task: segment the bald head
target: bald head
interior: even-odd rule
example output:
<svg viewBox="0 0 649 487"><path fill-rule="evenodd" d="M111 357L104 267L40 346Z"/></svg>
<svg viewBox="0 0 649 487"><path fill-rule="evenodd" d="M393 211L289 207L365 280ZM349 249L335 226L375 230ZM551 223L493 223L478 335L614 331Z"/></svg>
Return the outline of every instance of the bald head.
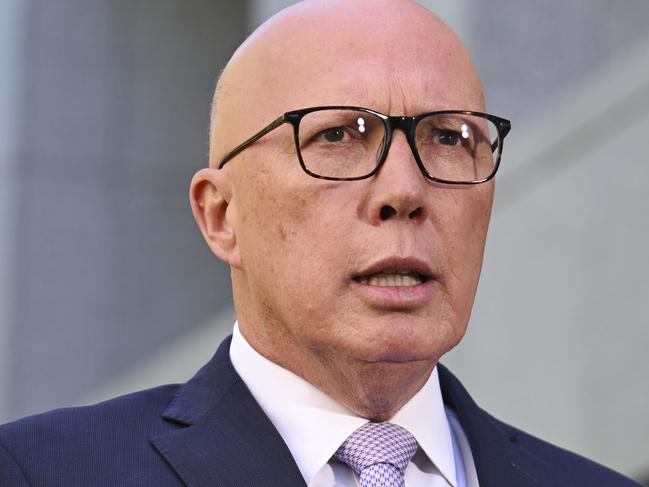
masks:
<svg viewBox="0 0 649 487"><path fill-rule="evenodd" d="M226 152L285 111L317 105L360 105L379 110L387 114L404 114L448 108L482 110L484 106L481 84L467 51L455 34L440 18L416 3L406 0L378 0L371 2L355 0L307 0L285 9L258 28L235 52L222 74L215 93L211 121L210 148L210 165L215 166Z"/></svg>

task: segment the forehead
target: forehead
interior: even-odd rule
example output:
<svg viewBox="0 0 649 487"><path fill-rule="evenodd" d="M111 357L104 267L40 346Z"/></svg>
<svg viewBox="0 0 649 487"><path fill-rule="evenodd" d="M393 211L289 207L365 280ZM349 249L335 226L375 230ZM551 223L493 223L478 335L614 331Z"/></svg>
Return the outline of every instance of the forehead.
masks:
<svg viewBox="0 0 649 487"><path fill-rule="evenodd" d="M446 109L457 109L478 110L482 109L482 91L463 73L443 64L427 65L419 60L411 60L404 57L394 58L387 57L376 59L361 59L345 62L341 62L319 74L315 63L311 65L308 73L294 88L289 100L283 98L282 103L306 104L328 104L359 105L374 109L390 115L413 115L427 111Z"/></svg>
<svg viewBox="0 0 649 487"><path fill-rule="evenodd" d="M439 109L483 109L482 88L469 56L459 40L442 22L431 16L422 20L402 13L395 14L397 18L371 12L362 20L352 19L352 11L345 15L321 16L315 21L302 18L297 22L290 18L263 33L247 51L245 84L249 84L245 91L254 99L254 106L272 116L292 109L329 104L362 105L392 114L404 114Z"/></svg>

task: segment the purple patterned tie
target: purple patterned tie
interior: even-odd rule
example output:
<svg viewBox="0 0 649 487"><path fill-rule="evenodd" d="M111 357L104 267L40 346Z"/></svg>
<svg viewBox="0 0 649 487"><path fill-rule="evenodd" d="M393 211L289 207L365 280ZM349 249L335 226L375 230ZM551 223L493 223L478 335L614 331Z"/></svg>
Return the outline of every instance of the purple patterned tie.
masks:
<svg viewBox="0 0 649 487"><path fill-rule="evenodd" d="M404 487L404 470L417 449L417 443L412 434L402 427L387 422L379 423L369 422L353 432L337 451L335 456L348 465L360 476L360 487Z"/></svg>

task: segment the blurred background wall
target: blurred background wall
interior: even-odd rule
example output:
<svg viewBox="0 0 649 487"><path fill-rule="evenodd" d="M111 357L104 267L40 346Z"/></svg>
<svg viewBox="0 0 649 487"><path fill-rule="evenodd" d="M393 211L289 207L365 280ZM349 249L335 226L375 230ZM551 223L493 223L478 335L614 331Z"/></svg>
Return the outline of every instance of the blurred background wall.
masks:
<svg viewBox="0 0 649 487"><path fill-rule="evenodd" d="M90 402L160 383L186 380L213 352L220 338L228 334L233 322L228 270L210 254L193 222L187 199L188 180L206 161L209 104L215 79L234 49L254 27L291 1L137 0L0 0L0 422L56 407ZM512 119L514 129L507 140L481 284L468 336L445 360L484 407L498 417L640 479L649 473L649 364L649 320L646 309L649 296L649 168L646 145L649 120L649 4L644 0L607 1L421 0L448 21L466 42L483 76L490 111Z"/></svg>

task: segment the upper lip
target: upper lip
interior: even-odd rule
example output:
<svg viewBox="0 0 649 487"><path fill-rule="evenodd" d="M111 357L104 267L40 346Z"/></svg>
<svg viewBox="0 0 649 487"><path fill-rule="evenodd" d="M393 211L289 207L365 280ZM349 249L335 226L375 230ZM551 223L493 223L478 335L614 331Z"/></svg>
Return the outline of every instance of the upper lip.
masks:
<svg viewBox="0 0 649 487"><path fill-rule="evenodd" d="M398 273L409 272L417 274L421 277L428 279L435 277L432 270L428 264L422 260L414 257L402 257L394 256L388 258L382 259L372 264L360 272L353 276L355 280L360 277L365 277L382 272L387 273Z"/></svg>

